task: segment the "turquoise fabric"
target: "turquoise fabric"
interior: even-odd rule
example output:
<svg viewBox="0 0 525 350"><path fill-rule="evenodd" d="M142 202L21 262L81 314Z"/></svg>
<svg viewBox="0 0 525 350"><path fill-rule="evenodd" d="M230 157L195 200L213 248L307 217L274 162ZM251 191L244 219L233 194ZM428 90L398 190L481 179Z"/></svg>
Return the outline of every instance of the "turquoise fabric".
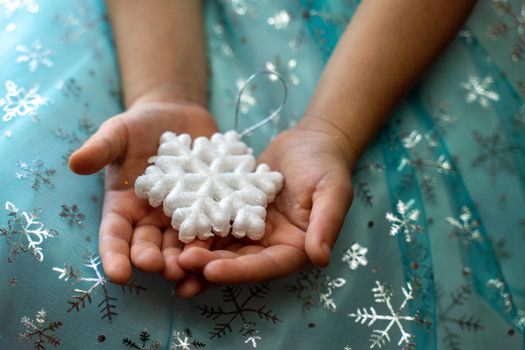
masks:
<svg viewBox="0 0 525 350"><path fill-rule="evenodd" d="M258 285L226 286L212 290L190 301L181 301L173 294L173 284L156 275L137 272L127 286L114 285L103 274L97 254L97 238L103 192L103 174L81 177L69 172L66 162L69 154L91 135L102 121L121 111L119 71L102 1L0 0L0 84L0 311L0 349L200 349L368 349L523 349L525 326L525 109L525 47L523 1L481 0L454 41L392 115L391 119L360 160L353 174L355 197L334 251L331 265L324 270L312 268L287 278ZM266 68L281 73L287 84L289 98L279 119L244 138L259 153L277 133L296 124L308 103L324 65L359 2L350 0L315 0L279 1L232 0L206 2L205 12L210 73L210 108L222 131L233 129L236 94L249 76ZM283 92L278 84L261 77L248 87L241 100L239 131L258 122L280 104Z"/></svg>

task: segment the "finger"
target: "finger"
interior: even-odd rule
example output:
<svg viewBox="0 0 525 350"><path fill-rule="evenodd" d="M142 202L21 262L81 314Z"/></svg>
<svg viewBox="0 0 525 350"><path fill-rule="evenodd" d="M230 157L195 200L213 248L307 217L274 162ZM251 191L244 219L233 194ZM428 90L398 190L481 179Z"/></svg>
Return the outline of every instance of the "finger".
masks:
<svg viewBox="0 0 525 350"><path fill-rule="evenodd" d="M308 260L305 252L298 248L287 245L276 245L264 249L254 254L242 255L236 258L230 258L214 260L208 263L205 267L203 272L205 277L209 282L225 284L238 283L255 283L282 277L298 271Z"/></svg>
<svg viewBox="0 0 525 350"><path fill-rule="evenodd" d="M351 202L352 197L350 180L341 182L335 180L324 182L322 188L316 190L313 196L313 200L309 223L306 234L305 241L305 249L310 259L315 265L323 267L328 265L330 261L331 250L336 240Z"/></svg>
<svg viewBox="0 0 525 350"><path fill-rule="evenodd" d="M188 299L207 290L210 284L201 277L194 274L187 274L182 280L177 283L175 291L177 295L181 298Z"/></svg>
<svg viewBox="0 0 525 350"><path fill-rule="evenodd" d="M183 269L187 271L198 272L200 273L208 263L214 260L225 258L232 258L237 257L240 255L232 251L224 250L217 250L211 251L205 248L201 247L193 247L189 248L185 248L183 252L179 255L178 259L178 263Z"/></svg>
<svg viewBox="0 0 525 350"><path fill-rule="evenodd" d="M159 228L154 225L141 225L136 227L133 233L131 244L131 262L138 268L147 272L156 272L161 271L164 267L164 259L161 250L162 238L162 234Z"/></svg>
<svg viewBox="0 0 525 350"><path fill-rule="evenodd" d="M91 137L77 150L69 157L69 166L71 170L78 174L91 174L100 170L105 166L111 163L123 155L127 144L127 129L121 117L117 116L110 119L103 123L97 132Z"/></svg>
<svg viewBox="0 0 525 350"><path fill-rule="evenodd" d="M171 228L168 228L163 235L162 248L162 252L164 259L164 269L162 273L165 278L169 280L179 280L183 278L185 274L185 272L181 267L178 262L178 258L183 249L184 245L178 238L178 232Z"/></svg>
<svg viewBox="0 0 525 350"><path fill-rule="evenodd" d="M116 283L125 283L132 277L132 270L129 255L129 244L132 234L133 228L130 221L120 214L113 212L108 212L103 215L100 228L99 239L99 251L104 271L111 280Z"/></svg>

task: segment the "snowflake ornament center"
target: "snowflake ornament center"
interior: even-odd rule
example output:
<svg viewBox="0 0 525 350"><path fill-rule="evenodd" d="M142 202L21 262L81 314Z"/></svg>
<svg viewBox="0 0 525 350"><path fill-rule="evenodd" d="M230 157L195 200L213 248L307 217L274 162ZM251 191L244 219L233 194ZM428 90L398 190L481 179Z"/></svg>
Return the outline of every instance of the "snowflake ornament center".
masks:
<svg viewBox="0 0 525 350"><path fill-rule="evenodd" d="M265 229L266 207L281 189L283 184L283 177L279 172L271 171L268 165L264 164L257 165L251 149L240 140L240 136L234 130L224 134L216 133L211 138L199 137L194 140L187 134L178 135L171 132L165 132L161 137L157 156L150 158L151 165L146 169L145 174L136 179L135 192L139 198L148 199L151 206L157 207L162 204L164 213L172 218L172 225L179 233L179 239L186 244L197 238L204 239L217 235L224 237L230 233L237 238L246 236L253 240L261 240Z"/></svg>

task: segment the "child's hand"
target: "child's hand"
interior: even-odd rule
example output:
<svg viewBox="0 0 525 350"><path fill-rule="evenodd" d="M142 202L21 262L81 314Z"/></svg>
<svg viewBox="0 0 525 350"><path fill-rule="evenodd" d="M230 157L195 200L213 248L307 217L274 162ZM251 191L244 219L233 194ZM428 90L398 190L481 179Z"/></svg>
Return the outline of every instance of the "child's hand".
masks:
<svg viewBox="0 0 525 350"><path fill-rule="evenodd" d="M272 142L259 159L284 175L284 188L268 209L266 234L261 241L236 240L229 236L222 239L215 237L211 245L187 246L179 257L179 265L188 271L201 272L208 281L214 283L236 283L257 282L282 277L298 271L308 263L308 259L320 266L325 266L329 263L331 250L339 232L352 199L350 171L355 159L344 135L332 126L322 121L311 124L307 123L282 133ZM191 278L192 287L184 286L185 279L179 285L179 294L188 297L203 290L202 282Z"/></svg>
<svg viewBox="0 0 525 350"><path fill-rule="evenodd" d="M99 238L99 250L105 272L112 281L119 283L126 282L132 276L131 263L142 270L152 272L161 270L166 278L175 280L180 278L185 274L176 261L183 245L178 239L178 234L171 228L169 218L165 216L161 208L152 208L147 201L138 198L134 192L135 179L143 173L148 164L147 159L156 154L160 136L163 132L168 130L178 133L188 133L193 136L211 136L217 129L212 117L204 108L197 105L183 102L142 102L138 101L129 110L106 121L92 137L70 157L70 168L78 174L90 174L98 171L107 165L104 206Z"/></svg>

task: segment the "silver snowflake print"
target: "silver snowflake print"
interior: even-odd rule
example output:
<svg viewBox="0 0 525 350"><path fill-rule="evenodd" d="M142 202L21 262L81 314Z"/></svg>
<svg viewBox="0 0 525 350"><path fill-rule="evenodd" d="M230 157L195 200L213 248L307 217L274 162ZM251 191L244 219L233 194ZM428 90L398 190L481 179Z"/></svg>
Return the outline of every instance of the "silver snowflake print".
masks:
<svg viewBox="0 0 525 350"><path fill-rule="evenodd" d="M62 205L61 207L61 211L58 215L70 226L76 226L82 228L83 228L84 221L86 217L83 213L79 210L78 205L74 204L72 206Z"/></svg>
<svg viewBox="0 0 525 350"><path fill-rule="evenodd" d="M512 4L507 0L492 0L492 5L503 18L490 27L490 34L495 39L512 36L511 45L511 58L515 61L523 61L525 54L525 2L521 2L521 9L514 9Z"/></svg>
<svg viewBox="0 0 525 350"><path fill-rule="evenodd" d="M507 143L504 138L499 128L496 128L491 135L485 136L476 131L473 131L473 138L479 149L478 155L472 160L471 165L474 167L480 167L488 172L492 180L495 180L497 174L502 171L505 171L511 175L515 173L515 169L512 158L513 153L518 150L517 146Z"/></svg>
<svg viewBox="0 0 525 350"><path fill-rule="evenodd" d="M399 199L396 206L396 214L389 212L386 213L386 218L391 224L389 235L396 236L401 232L405 237L406 242L412 242L416 233L423 233L423 228L418 222L420 213L419 209L412 209L415 202L414 200L410 200L406 203Z"/></svg>
<svg viewBox="0 0 525 350"><path fill-rule="evenodd" d="M146 328L140 332L139 337L140 341L136 341L128 337L123 338L122 344L129 348L143 350L161 350L161 343L157 341L152 341L150 332Z"/></svg>
<svg viewBox="0 0 525 350"><path fill-rule="evenodd" d="M366 255L368 251L368 248L362 246L358 243L353 243L344 253L342 259L343 262L346 262L351 270L356 270L360 266L367 266L368 262Z"/></svg>
<svg viewBox="0 0 525 350"><path fill-rule="evenodd" d="M272 16L267 19L267 24L274 27L274 28L278 30L282 29L286 29L291 20L291 17L288 11L284 10L280 10Z"/></svg>
<svg viewBox="0 0 525 350"><path fill-rule="evenodd" d="M525 104L523 104L513 116L513 125L524 133L525 133Z"/></svg>
<svg viewBox="0 0 525 350"><path fill-rule="evenodd" d="M36 0L0 0L0 6L3 6L5 10L5 17L10 18L17 10L25 8L28 12L33 14L39 12L39 6Z"/></svg>
<svg viewBox="0 0 525 350"><path fill-rule="evenodd" d="M43 250L41 246L45 240L52 238L58 235L58 231L45 228L43 223L38 220L41 214L41 209L36 209L31 212L21 211L11 202L5 202L5 209L9 212L7 225L0 228L0 236L6 237L9 248L8 262L13 262L16 256L29 251L35 258L39 262L43 261L44 257Z"/></svg>
<svg viewBox="0 0 525 350"><path fill-rule="evenodd" d="M447 217L446 221L456 229L449 236L461 239L464 246L469 247L473 241L482 241L482 237L479 228L479 224L478 220L474 219L471 210L467 206L463 206L460 213L459 218Z"/></svg>
<svg viewBox="0 0 525 350"><path fill-rule="evenodd" d="M51 168L46 168L42 160L34 160L31 164L21 161L17 161L17 166L21 169L14 174L18 180L22 180L31 179L31 186L33 190L38 191L44 185L52 190L54 187L53 178L56 174L56 170Z"/></svg>
<svg viewBox="0 0 525 350"><path fill-rule="evenodd" d="M39 40L35 40L29 47L24 45L20 44L16 46L16 51L20 53L16 60L17 63L27 63L29 68L30 72L36 72L39 67L43 66L49 68L53 66L53 62L51 59L52 54L51 50L45 48Z"/></svg>
<svg viewBox="0 0 525 350"><path fill-rule="evenodd" d="M493 90L491 90L491 86L494 81L492 77L488 76L483 78L478 77L474 75L469 75L466 82L461 83L460 86L467 91L465 99L468 103L472 103L477 102L485 109L489 107L491 102L496 102L500 100L500 96Z"/></svg>
<svg viewBox="0 0 525 350"><path fill-rule="evenodd" d="M216 338L220 338L233 331L233 327L236 322L241 324L237 331L244 337L249 337L257 334L256 323L250 320L255 316L262 320L276 324L281 321L278 315L264 305L258 307L255 304L257 300L264 299L270 291L269 283L264 283L248 287L234 286L227 286L222 289L223 302L228 305L225 309L221 306L196 305L203 317L216 321L213 329L209 333L211 339Z"/></svg>
<svg viewBox="0 0 525 350"><path fill-rule="evenodd" d="M29 341L33 341L34 348L40 350L45 350L46 343L54 347L60 346L60 338L55 334L63 325L61 321L56 321L48 322L48 316L46 311L43 309L36 313L35 320L26 316L22 317L20 322L26 330L19 334L20 339Z"/></svg>
<svg viewBox="0 0 525 350"><path fill-rule="evenodd" d="M370 339L371 344L369 348L380 348L391 341L390 334L391 329L396 325L401 335L397 344L399 346L403 345L407 349L415 346L413 340L414 336L406 330L403 322L418 322L418 315L404 315L403 312L409 301L414 299L411 283L407 283L407 288L402 287L401 290L403 294L403 300L400 306L395 310L391 300L392 294L384 284L376 281L376 285L372 290L375 303L385 305L386 309L385 314L378 314L374 307L358 309L353 313L347 315L354 319L356 323L365 324L370 328L376 321L387 321L386 326L384 327L373 329Z"/></svg>
<svg viewBox="0 0 525 350"><path fill-rule="evenodd" d="M290 59L286 62L283 62L279 56L276 56L273 61L269 61L265 63L265 68L271 72L275 72L284 77L284 79L293 85L296 86L300 84L300 77L296 74L295 69L298 63L296 59ZM269 79L274 81L278 80L278 77L274 75L270 75Z"/></svg>
<svg viewBox="0 0 525 350"><path fill-rule="evenodd" d="M113 318L119 314L115 311L117 307L116 303L117 299L111 296L110 293L113 282L108 279L101 270L101 262L99 257L91 253L87 255L87 261L83 266L92 273L90 278L66 264L62 267L54 267L52 270L59 274L58 278L67 282L70 278L73 284L81 284L86 285L87 289L74 288L75 293L67 303L69 307L67 310L68 313L74 310L78 312L87 306L92 303L93 296L98 290L102 297L97 306L102 319L106 319L111 323ZM120 285L122 292L138 295L148 289L141 284L144 282L134 279L126 284Z"/></svg>
<svg viewBox="0 0 525 350"><path fill-rule="evenodd" d="M35 122L37 113L40 107L47 104L48 100L38 94L38 86L31 87L27 92L23 87L18 86L12 81L9 80L5 82L6 94L3 98L0 98L0 106L4 113L2 117L3 122L7 122L16 117L30 116Z"/></svg>
<svg viewBox="0 0 525 350"><path fill-rule="evenodd" d="M324 293L320 293L320 302L323 307L333 312L337 311L337 306L332 296L334 290L341 288L346 284L346 280L342 278L336 278L332 279L327 275L326 282L326 290Z"/></svg>
<svg viewBox="0 0 525 350"><path fill-rule="evenodd" d="M174 330L172 334L172 339L169 350L186 350L197 349L205 347L206 345L205 343L192 338L193 336L191 329L186 327L183 331Z"/></svg>

